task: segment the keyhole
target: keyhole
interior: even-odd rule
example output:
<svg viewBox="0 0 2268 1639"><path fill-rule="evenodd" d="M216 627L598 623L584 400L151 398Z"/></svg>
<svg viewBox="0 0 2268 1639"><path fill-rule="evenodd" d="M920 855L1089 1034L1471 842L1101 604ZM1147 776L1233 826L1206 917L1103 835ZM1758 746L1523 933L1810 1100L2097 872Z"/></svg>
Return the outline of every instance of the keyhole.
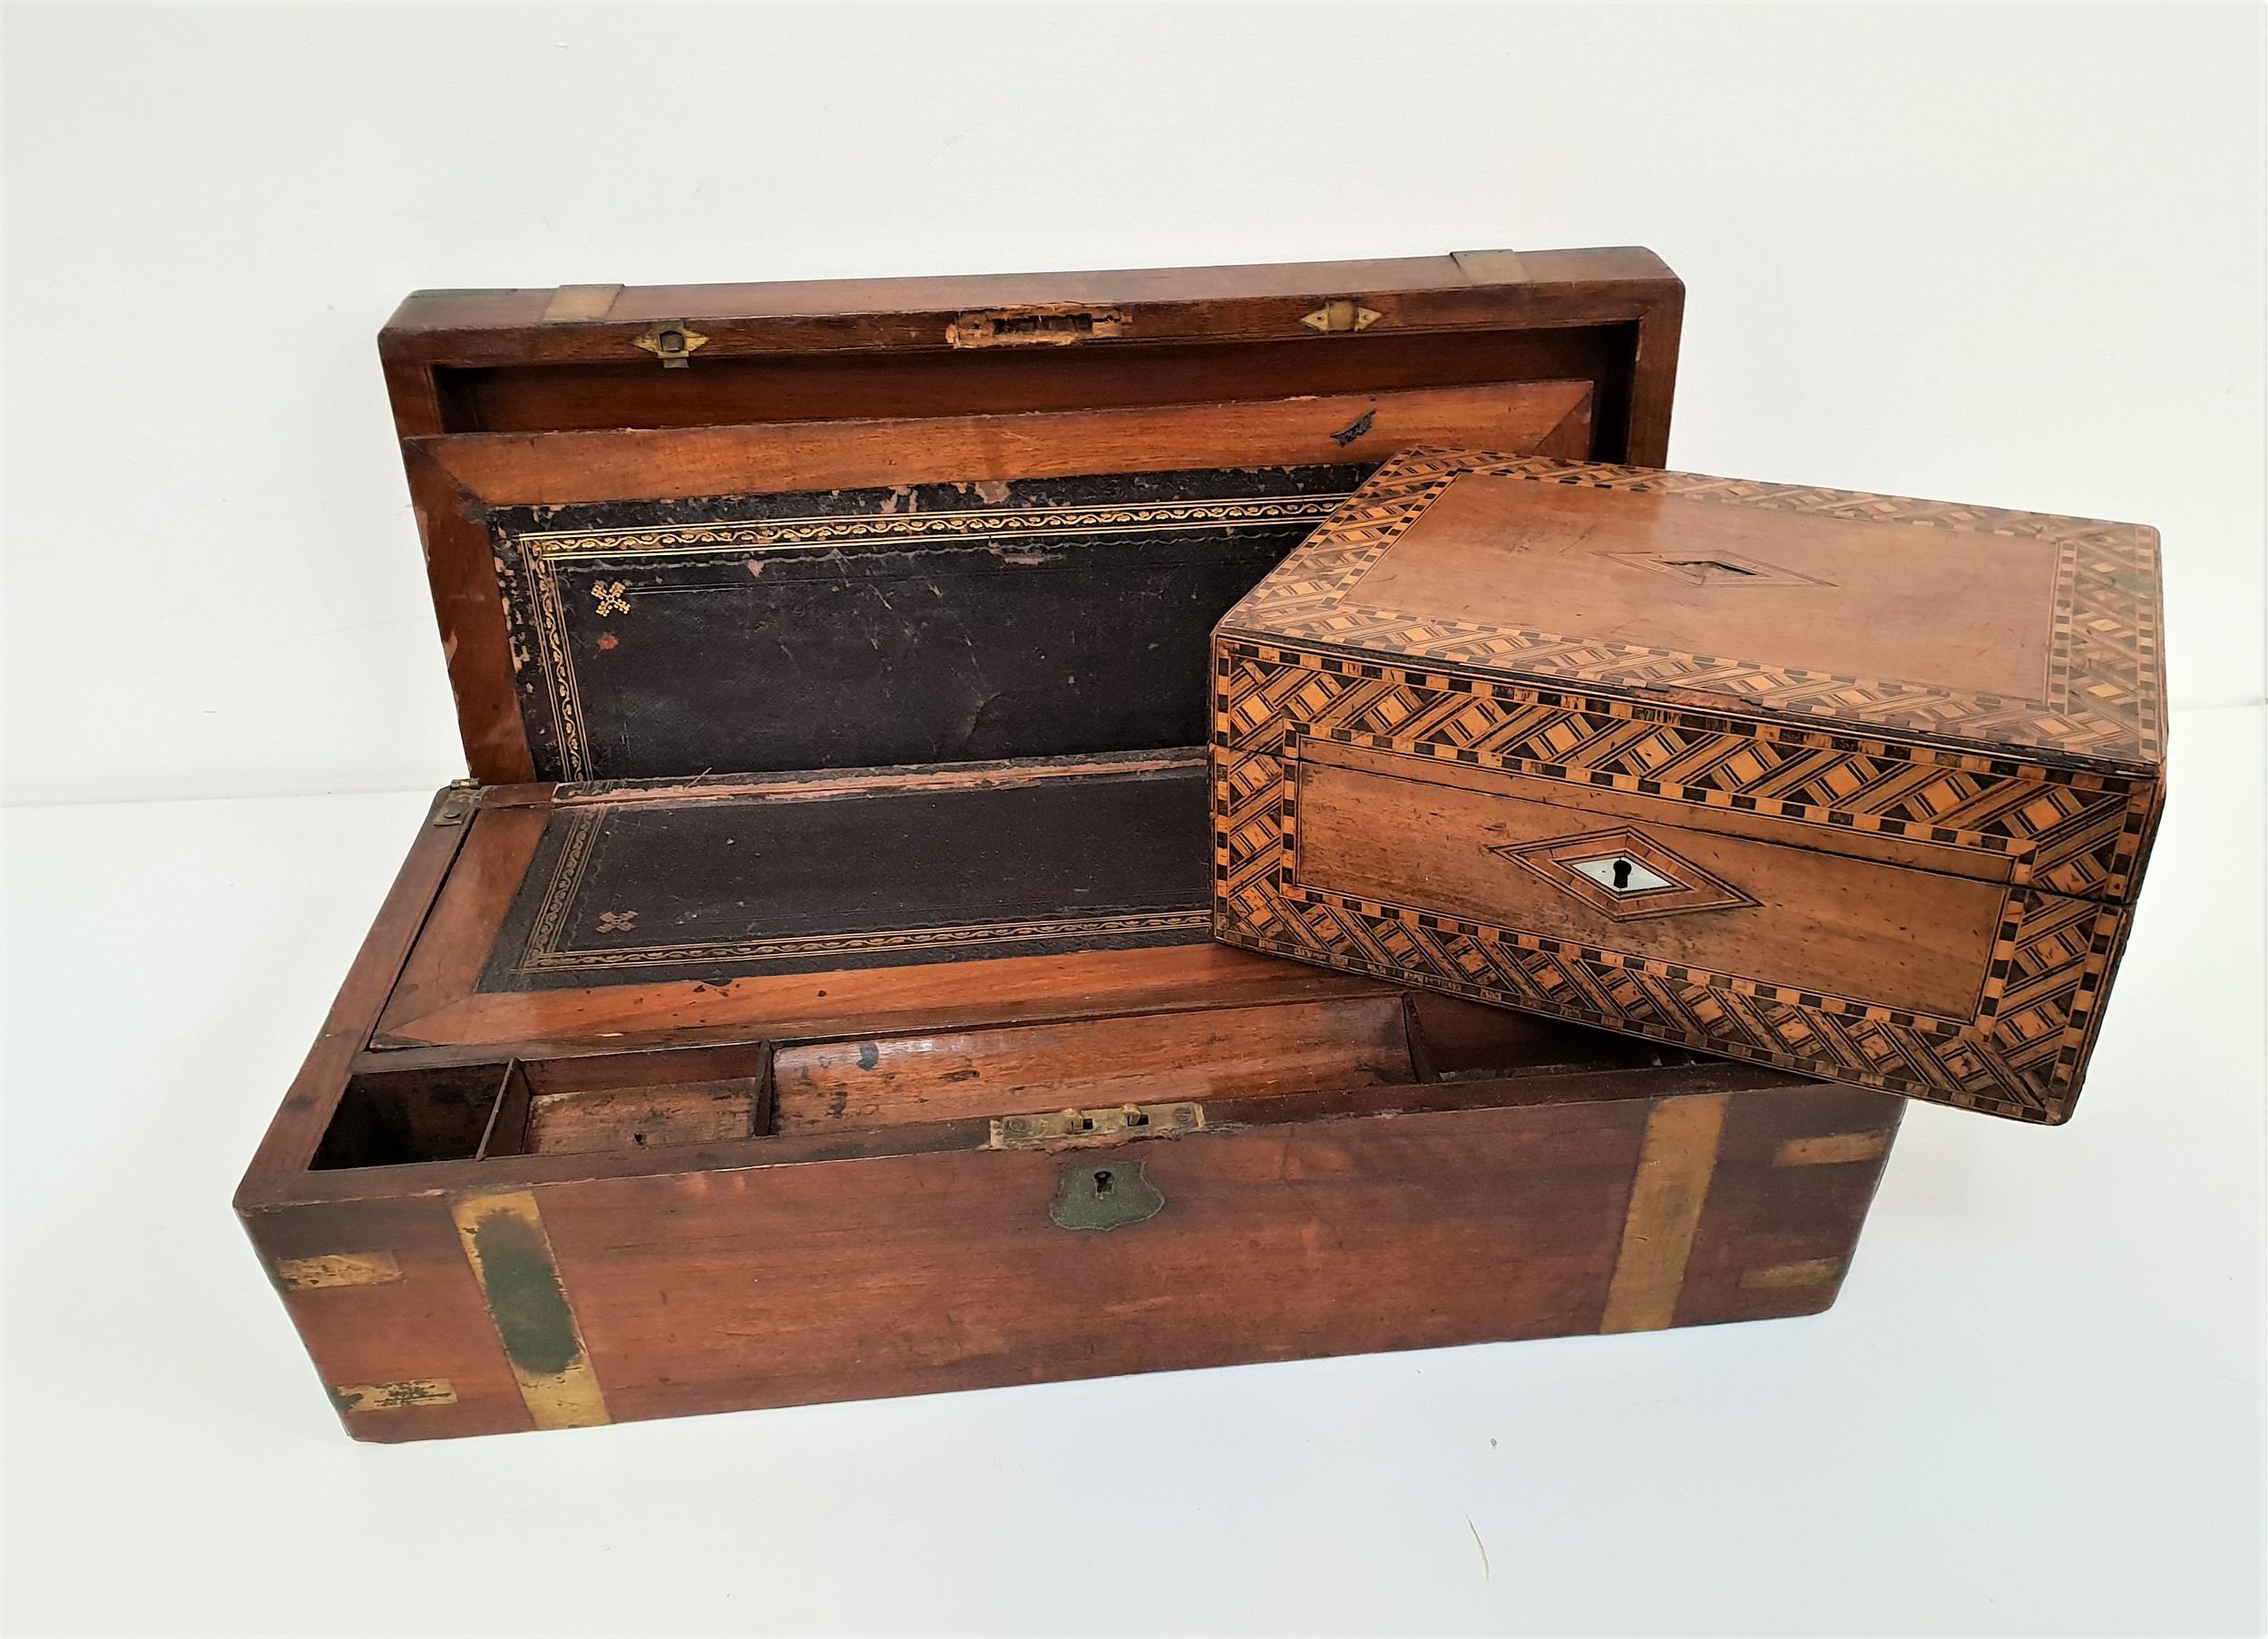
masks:
<svg viewBox="0 0 2268 1639"><path fill-rule="evenodd" d="M1633 867L1631 862L1626 859L1617 859L1613 865L1613 888L1618 892L1628 890Z"/></svg>
<svg viewBox="0 0 2268 1639"><path fill-rule="evenodd" d="M1113 1174L1108 1170L1100 1170L1093 1175L1095 1192L1098 1197L1107 1195L1111 1193L1113 1183Z"/></svg>

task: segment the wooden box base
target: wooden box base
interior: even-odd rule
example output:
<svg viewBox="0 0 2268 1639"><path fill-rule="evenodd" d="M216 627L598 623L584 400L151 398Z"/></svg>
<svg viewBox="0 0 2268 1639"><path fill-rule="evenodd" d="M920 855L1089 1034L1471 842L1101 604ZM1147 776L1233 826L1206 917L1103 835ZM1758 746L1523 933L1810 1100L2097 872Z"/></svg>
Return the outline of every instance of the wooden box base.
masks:
<svg viewBox="0 0 2268 1639"><path fill-rule="evenodd" d="M1901 1102L1201 943L1116 940L1110 950L765 973L502 989L523 935L512 916L548 827L579 822L550 787L444 792L237 1204L351 1435L402 1440L1152 1371L1813 1313L1834 1299L1896 1130ZM1042 780L1126 779L1124 763L1043 772ZM792 783L739 803L810 802Z"/></svg>

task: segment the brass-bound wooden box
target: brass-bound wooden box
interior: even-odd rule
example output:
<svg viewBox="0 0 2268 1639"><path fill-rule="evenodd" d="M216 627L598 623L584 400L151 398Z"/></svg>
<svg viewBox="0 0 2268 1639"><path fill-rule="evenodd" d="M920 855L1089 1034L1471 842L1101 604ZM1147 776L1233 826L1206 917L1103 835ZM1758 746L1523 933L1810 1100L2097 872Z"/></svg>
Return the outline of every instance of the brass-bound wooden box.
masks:
<svg viewBox="0 0 2268 1639"><path fill-rule="evenodd" d="M1216 933L1227 942L1840 1081L2043 1124L2066 1120L2078 1094L2164 798L2164 726L2156 532L2135 525L1606 465L1421 448L1397 455L1225 618L1215 633Z"/></svg>
<svg viewBox="0 0 2268 1639"><path fill-rule="evenodd" d="M1657 464L1665 455L1683 288L1646 251L1598 250L1305 266L828 284L425 293L407 301L380 340L472 777L441 794L236 1202L349 1432L393 1441L1152 1370L1807 1313L1833 1302L1896 1129L1900 1102L1214 943L1206 738L1212 626L1398 446L1442 442Z"/></svg>

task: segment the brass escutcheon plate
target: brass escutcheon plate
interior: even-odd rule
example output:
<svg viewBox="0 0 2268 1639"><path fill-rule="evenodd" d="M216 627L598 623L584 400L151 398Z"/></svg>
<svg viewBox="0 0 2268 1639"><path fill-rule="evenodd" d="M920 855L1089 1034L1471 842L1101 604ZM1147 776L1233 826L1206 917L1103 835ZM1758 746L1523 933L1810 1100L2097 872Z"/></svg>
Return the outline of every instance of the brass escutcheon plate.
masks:
<svg viewBox="0 0 2268 1639"><path fill-rule="evenodd" d="M1108 1231L1156 1217L1166 1203L1162 1193L1148 1179L1143 1161L1115 1158L1101 1166L1090 1159L1064 1166L1060 1176L1057 1192L1048 1215L1058 1226L1073 1231Z"/></svg>

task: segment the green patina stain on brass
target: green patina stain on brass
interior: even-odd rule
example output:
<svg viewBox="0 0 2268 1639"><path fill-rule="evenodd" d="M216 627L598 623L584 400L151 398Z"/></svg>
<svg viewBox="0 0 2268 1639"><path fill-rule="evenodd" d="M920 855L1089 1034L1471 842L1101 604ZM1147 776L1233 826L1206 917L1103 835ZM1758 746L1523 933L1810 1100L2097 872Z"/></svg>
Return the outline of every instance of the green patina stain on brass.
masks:
<svg viewBox="0 0 2268 1639"><path fill-rule="evenodd" d="M1165 1205L1165 1196L1148 1180L1142 1161L1114 1157L1107 1159L1090 1158L1064 1166L1060 1176L1058 1191L1050 1211L1051 1220L1066 1230L1106 1231L1153 1218Z"/></svg>
<svg viewBox="0 0 2268 1639"><path fill-rule="evenodd" d="M480 1217L473 1231L474 1247L480 1260L489 1307L509 1359L523 1371L535 1376L555 1376L565 1372L581 1354L573 1318L543 1235L536 1225L510 1212L498 1211Z"/></svg>

